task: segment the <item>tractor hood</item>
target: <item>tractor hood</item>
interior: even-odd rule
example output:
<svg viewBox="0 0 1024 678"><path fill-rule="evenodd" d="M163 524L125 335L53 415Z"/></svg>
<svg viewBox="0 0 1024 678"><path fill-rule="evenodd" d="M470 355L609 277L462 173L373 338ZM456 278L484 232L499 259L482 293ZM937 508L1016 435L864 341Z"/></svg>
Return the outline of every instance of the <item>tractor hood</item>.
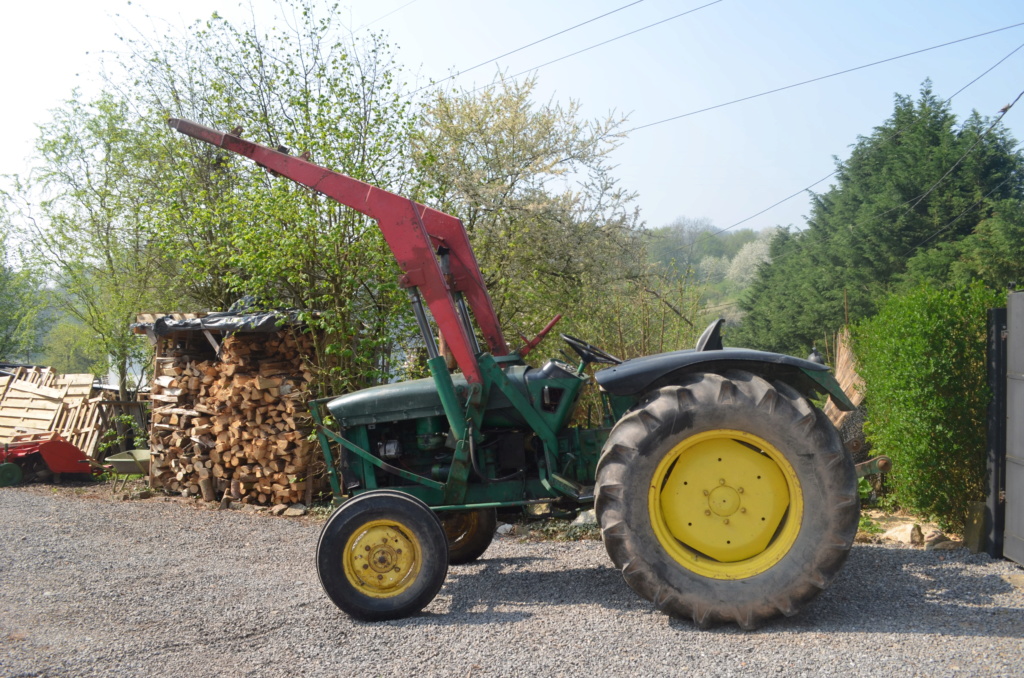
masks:
<svg viewBox="0 0 1024 678"><path fill-rule="evenodd" d="M372 387L337 397L327 402L326 407L341 428L348 428L436 416L445 417L443 405L435 383L432 377ZM525 421L499 389L492 388L485 409L484 424L490 426L525 426ZM531 369L526 366L516 365L508 368L506 372L510 380L525 396L529 397L524 383L527 371ZM452 378L457 394L463 399L467 386L466 378L460 373L454 373Z"/></svg>
<svg viewBox="0 0 1024 678"><path fill-rule="evenodd" d="M689 372L704 371L722 372L732 369L746 370L772 380L778 379L792 386L802 393L828 393L842 410L855 409L829 370L828 366L787 355L741 348L724 348L716 350L684 350L636 358L596 372L594 377L602 389L613 395L622 396L636 395L669 384L676 383Z"/></svg>

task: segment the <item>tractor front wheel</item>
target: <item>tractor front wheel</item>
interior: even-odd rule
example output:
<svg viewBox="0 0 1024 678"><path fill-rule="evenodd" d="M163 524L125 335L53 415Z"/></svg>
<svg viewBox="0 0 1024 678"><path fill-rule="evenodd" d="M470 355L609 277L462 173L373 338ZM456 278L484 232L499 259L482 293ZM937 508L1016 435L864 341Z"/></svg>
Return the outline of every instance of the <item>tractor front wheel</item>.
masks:
<svg viewBox="0 0 1024 678"><path fill-rule="evenodd" d="M604 448L597 470L595 507L608 553L631 587L669 615L692 619L700 627L731 621L748 630L779 614L792 615L830 584L845 561L857 529L859 505L854 467L830 421L793 389L782 382L771 383L748 372L732 371L725 375L701 374L682 384L656 390L616 424Z"/></svg>
<svg viewBox="0 0 1024 678"><path fill-rule="evenodd" d="M368 621L402 618L418 612L433 600L445 580L448 566L448 542L440 521L427 505L411 495L396 491L378 490L359 495L343 503L329 519L322 530L317 550L317 571L324 590L335 605L352 617Z"/></svg>

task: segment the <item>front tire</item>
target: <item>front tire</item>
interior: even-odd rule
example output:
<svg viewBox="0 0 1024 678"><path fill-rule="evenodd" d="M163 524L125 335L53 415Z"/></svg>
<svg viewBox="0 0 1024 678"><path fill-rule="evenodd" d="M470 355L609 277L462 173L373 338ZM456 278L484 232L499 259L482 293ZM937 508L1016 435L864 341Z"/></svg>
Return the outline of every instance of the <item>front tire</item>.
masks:
<svg viewBox="0 0 1024 678"><path fill-rule="evenodd" d="M859 514L855 469L833 426L824 415L784 382L773 384L749 372L731 371L725 375L701 374L680 385L655 390L614 426L597 467L595 508L608 553L632 589L670 615L691 619L700 627L731 621L750 630L777 614L792 615L830 584L846 559L857 529Z"/></svg>
<svg viewBox="0 0 1024 678"><path fill-rule="evenodd" d="M358 495L342 504L329 519L322 530L317 550L317 571L324 590L335 605L354 618L370 621L402 618L420 611L433 600L445 580L448 567L448 542L440 522L432 510L420 500L402 492L379 490Z"/></svg>

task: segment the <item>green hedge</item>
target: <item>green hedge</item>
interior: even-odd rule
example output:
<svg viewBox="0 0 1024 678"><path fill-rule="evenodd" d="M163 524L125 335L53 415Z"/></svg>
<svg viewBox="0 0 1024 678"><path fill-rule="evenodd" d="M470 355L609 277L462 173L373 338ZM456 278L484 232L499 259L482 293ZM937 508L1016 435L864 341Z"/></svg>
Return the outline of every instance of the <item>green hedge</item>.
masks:
<svg viewBox="0 0 1024 678"><path fill-rule="evenodd" d="M986 348L987 309L1005 305L1004 294L976 285L954 290L923 287L885 299L877 315L853 327L854 349L858 357L858 368L866 384L867 417L865 431L875 454L890 456L895 466L890 477L893 498L900 506L936 520L943 529L962 532L969 502L984 500L986 465L986 408L991 395L987 383L985 352Z"/></svg>

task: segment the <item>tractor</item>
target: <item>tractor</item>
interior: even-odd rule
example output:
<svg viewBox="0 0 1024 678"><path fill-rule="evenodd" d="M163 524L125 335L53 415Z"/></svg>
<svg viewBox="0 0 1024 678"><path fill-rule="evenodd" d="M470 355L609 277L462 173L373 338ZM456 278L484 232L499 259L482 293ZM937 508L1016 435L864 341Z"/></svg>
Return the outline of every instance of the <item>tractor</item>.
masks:
<svg viewBox="0 0 1024 678"><path fill-rule="evenodd" d="M351 617L369 621L401 618L421 611L442 588L449 566L472 562L486 552L495 532L497 510L543 504L565 510L593 507L608 554L628 585L662 611L704 627L731 622L749 630L778 615L794 615L834 580L849 553L859 523L858 471L833 425L811 399L829 397L843 411L854 407L826 365L790 356L722 345L720 318L708 327L693 348L623 361L578 337L560 335L579 360L551 359L536 367L525 360L552 329L558 317L515 351L507 344L464 227L457 218L292 155L193 122L171 118L168 123L174 130L250 159L275 174L312 189L375 220L396 259L427 352L428 378L381 385L309 403L338 507L322 527L315 558L318 576L329 599ZM584 386L594 380L600 392L601 427L571 426ZM435 325L458 367L451 371L436 341Z"/></svg>

